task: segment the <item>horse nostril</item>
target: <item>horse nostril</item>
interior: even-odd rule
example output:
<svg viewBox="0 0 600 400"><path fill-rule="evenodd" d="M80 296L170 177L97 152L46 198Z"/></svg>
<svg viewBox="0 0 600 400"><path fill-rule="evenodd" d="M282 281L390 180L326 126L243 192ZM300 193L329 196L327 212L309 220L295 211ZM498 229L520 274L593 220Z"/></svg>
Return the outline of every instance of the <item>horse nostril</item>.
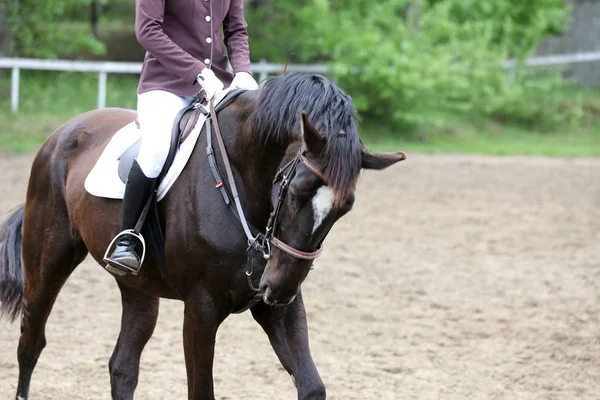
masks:
<svg viewBox="0 0 600 400"><path fill-rule="evenodd" d="M268 284L265 282L261 283L260 282L259 289L262 293L266 293L265 292L268 288Z"/></svg>
<svg viewBox="0 0 600 400"><path fill-rule="evenodd" d="M272 290L268 286L263 290L263 294L266 299L270 300L270 299L272 295Z"/></svg>
<svg viewBox="0 0 600 400"><path fill-rule="evenodd" d="M265 285L266 287L262 292L263 301L267 304L271 305L272 304L273 304L272 294L272 290L267 286Z"/></svg>

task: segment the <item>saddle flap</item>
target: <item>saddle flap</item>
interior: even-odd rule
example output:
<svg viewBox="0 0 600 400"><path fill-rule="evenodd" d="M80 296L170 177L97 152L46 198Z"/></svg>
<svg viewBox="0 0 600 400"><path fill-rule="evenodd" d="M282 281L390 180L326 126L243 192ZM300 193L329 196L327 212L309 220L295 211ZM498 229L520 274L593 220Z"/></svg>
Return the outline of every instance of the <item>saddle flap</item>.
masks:
<svg viewBox="0 0 600 400"><path fill-rule="evenodd" d="M201 113L199 109L193 108L184 113L179 123L179 132L180 130L179 143L180 145L186 140L196 125L197 122Z"/></svg>
<svg viewBox="0 0 600 400"><path fill-rule="evenodd" d="M125 150L119 158L118 167L118 173L120 180L124 183L126 183L127 178L134 161L139 153L142 141L141 137Z"/></svg>

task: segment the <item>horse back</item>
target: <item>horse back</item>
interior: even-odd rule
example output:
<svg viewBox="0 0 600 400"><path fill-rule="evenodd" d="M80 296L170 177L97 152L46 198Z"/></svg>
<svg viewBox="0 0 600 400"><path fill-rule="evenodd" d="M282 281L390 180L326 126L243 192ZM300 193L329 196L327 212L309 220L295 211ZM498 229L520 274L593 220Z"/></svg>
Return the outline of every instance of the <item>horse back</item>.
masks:
<svg viewBox="0 0 600 400"><path fill-rule="evenodd" d="M66 212L72 225L72 231L82 235L85 242L89 245L84 231L88 231L86 221L89 221L90 207L95 200L85 191L84 181L115 132L135 119L136 115L135 111L115 108L109 108L88 112L78 115L66 122L50 134L36 155L32 166L27 193L26 210L42 210L47 215ZM119 212L112 204L101 213L106 217L106 213Z"/></svg>

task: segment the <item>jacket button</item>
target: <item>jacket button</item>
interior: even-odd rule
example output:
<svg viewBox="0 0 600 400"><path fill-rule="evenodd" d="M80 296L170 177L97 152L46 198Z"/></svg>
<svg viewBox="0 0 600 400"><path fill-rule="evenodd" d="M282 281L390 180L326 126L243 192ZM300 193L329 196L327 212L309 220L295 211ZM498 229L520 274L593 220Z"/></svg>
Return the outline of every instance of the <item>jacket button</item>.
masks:
<svg viewBox="0 0 600 400"><path fill-rule="evenodd" d="M204 58L204 63L207 65L209 65L211 60L207 58L205 60Z"/></svg>
<svg viewBox="0 0 600 400"><path fill-rule="evenodd" d="M211 21L211 17L210 16L206 16L205 19L206 22L210 22Z"/></svg>
<svg viewBox="0 0 600 400"><path fill-rule="evenodd" d="M208 44L212 43L212 38L208 37L210 38L206 38L206 43L210 43Z"/></svg>

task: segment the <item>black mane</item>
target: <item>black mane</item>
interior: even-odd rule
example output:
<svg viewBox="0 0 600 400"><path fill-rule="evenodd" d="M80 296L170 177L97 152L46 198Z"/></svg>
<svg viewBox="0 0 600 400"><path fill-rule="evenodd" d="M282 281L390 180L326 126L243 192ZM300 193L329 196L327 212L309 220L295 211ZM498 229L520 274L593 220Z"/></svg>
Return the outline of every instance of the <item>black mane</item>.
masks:
<svg viewBox="0 0 600 400"><path fill-rule="evenodd" d="M329 184L336 194L336 203L343 202L354 188L360 171L361 155L361 145L356 124L356 111L350 98L330 80L318 74L287 74L287 75L271 78L266 82L259 99L259 104L251 119L254 131L260 133L262 140L275 142L285 145L298 138L300 131L299 127L301 112L306 111L309 120L327 140L324 156L328 163L324 171ZM342 130L346 135L338 135Z"/></svg>

